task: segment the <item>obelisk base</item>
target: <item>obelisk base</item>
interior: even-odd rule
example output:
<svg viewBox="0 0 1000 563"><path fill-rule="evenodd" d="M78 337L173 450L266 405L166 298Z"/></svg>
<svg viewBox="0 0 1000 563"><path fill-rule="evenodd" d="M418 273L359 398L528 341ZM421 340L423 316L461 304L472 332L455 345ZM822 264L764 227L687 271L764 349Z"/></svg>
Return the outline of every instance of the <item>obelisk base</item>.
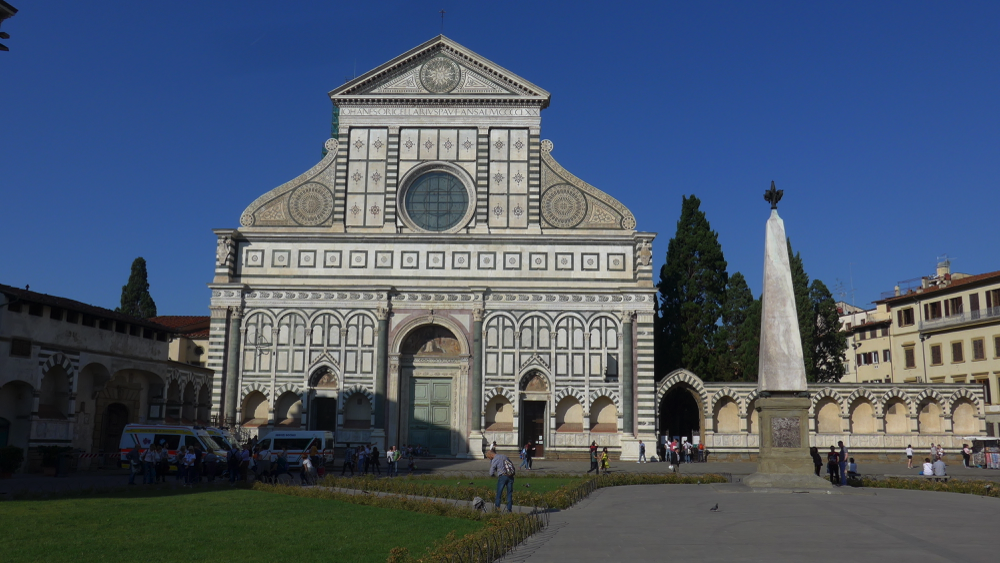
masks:
<svg viewBox="0 0 1000 563"><path fill-rule="evenodd" d="M481 431L474 430L469 433L469 452L458 457L469 459L485 459L484 446L487 450L489 448L485 444L485 437Z"/></svg>
<svg viewBox="0 0 1000 563"><path fill-rule="evenodd" d="M813 461L809 452L809 435L808 414L810 403L809 397L793 393L781 393L773 392L768 396L760 397L755 404L759 414L760 443L757 472L743 479L744 484L755 489L830 489L834 486L827 480L815 475Z"/></svg>

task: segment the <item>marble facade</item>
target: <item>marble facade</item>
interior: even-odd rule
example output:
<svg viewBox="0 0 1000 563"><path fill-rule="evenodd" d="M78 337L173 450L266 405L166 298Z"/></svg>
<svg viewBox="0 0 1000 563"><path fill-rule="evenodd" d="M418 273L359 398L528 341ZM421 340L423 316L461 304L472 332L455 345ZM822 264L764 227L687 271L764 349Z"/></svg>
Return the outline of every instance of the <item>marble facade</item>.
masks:
<svg viewBox="0 0 1000 563"><path fill-rule="evenodd" d="M333 430L339 443L423 444L439 455L480 457L490 441L507 450L534 439L546 456L581 454L593 440L628 459L636 457L638 439L654 441L653 315L655 294L651 265L653 233L637 231L634 215L617 200L564 169L553 157L554 143L540 138L541 111L549 105L549 93L441 35L330 92L339 114L338 135L326 142L326 156L309 171L261 196L242 213L239 229L217 229L217 261L212 288L208 367L215 370L214 410L248 434L280 427Z"/></svg>

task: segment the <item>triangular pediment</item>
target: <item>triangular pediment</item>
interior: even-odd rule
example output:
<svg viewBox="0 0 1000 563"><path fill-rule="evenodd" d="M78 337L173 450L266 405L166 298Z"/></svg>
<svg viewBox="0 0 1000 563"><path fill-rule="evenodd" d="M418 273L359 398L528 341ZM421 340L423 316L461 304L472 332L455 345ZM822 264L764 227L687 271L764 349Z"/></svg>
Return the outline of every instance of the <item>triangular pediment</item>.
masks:
<svg viewBox="0 0 1000 563"><path fill-rule="evenodd" d="M461 103L463 99L474 100L481 104L484 100L513 101L546 107L551 95L531 83L443 36L438 36L330 92L330 96L334 103L362 103L367 100L381 104L396 98L409 101L424 99L439 101L446 100Z"/></svg>

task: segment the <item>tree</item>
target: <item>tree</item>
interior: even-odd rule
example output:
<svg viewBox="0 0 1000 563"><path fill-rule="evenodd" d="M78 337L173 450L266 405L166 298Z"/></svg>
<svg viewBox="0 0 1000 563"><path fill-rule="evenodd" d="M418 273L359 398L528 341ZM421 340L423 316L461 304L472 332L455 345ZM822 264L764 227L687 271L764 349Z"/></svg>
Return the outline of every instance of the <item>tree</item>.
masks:
<svg viewBox="0 0 1000 563"><path fill-rule="evenodd" d="M746 317L740 329L739 345L734 354L740 367L741 380L745 382L756 382L759 374L759 354L762 311L762 299L754 299L747 311Z"/></svg>
<svg viewBox="0 0 1000 563"><path fill-rule="evenodd" d="M717 349L717 359L721 371L720 376L723 381L743 381L745 369L744 361L739 352L743 347L744 331L748 316L755 301L744 277L739 271L729 277L722 312L722 323L719 333L719 345Z"/></svg>
<svg viewBox="0 0 1000 563"><path fill-rule="evenodd" d="M812 380L819 382L837 382L842 378L846 371L844 360L844 355L848 347L846 333L840 330L839 314L832 295L824 283L820 279L815 279L810 286L810 296L811 306L816 319L812 353Z"/></svg>
<svg viewBox="0 0 1000 563"><path fill-rule="evenodd" d="M146 262L141 256L133 261L127 285L122 287L121 306L116 308L116 312L139 318L150 318L157 316L156 306L149 292L149 284L147 278Z"/></svg>
<svg viewBox="0 0 1000 563"><path fill-rule="evenodd" d="M726 263L716 232L712 231L706 216L700 209L700 200L693 195L684 198L675 236L669 241L666 262L662 268L658 287L660 294L658 333L659 362L656 368L660 376L678 368L688 369L706 380L716 380L720 375L717 356L717 335L727 283Z"/></svg>
<svg viewBox="0 0 1000 563"><path fill-rule="evenodd" d="M804 269L803 262L800 254L793 252L790 239L787 239L787 243L799 328L801 337L802 349L807 381L815 381L812 376L811 368L814 364L812 355L816 325L815 313L810 296L809 284L810 280Z"/></svg>

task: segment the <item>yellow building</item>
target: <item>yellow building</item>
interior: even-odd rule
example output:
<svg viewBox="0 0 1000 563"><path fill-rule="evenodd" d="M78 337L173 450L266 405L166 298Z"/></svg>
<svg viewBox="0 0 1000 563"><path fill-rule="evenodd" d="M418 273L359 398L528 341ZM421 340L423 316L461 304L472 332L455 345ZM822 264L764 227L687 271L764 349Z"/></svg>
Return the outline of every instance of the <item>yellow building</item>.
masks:
<svg viewBox="0 0 1000 563"><path fill-rule="evenodd" d="M902 291L897 288L893 296L877 301L875 310L867 312L865 323L844 328L850 333L848 366L854 368L852 381L884 381L888 375L893 383L974 383L982 386L988 435L1000 434L1000 389L997 384L1000 373L1000 271L976 275L951 274L949 262L941 262L935 276L922 278L918 287ZM938 414L949 421L954 413L929 413L925 415ZM874 357L874 352L879 352L878 362L864 363Z"/></svg>

